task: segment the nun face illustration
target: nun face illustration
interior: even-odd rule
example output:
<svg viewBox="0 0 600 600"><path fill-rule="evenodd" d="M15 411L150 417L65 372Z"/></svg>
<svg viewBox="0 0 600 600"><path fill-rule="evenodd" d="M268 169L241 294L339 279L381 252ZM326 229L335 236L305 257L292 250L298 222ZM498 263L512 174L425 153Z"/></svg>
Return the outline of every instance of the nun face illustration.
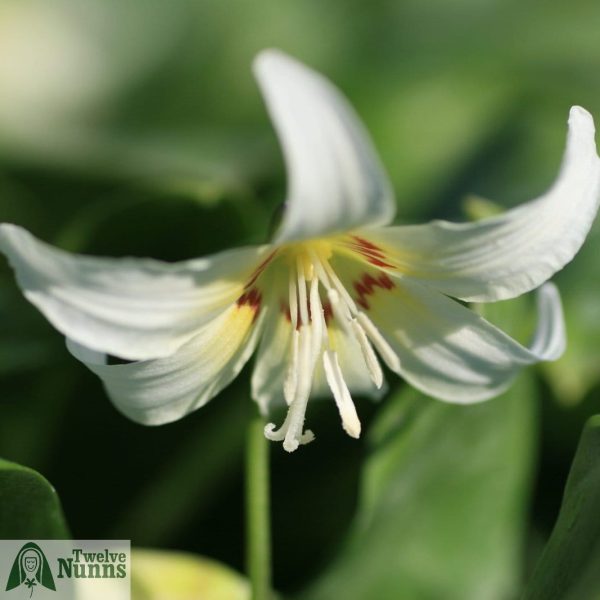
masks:
<svg viewBox="0 0 600 600"><path fill-rule="evenodd" d="M30 573L35 573L37 569L39 564L39 560L36 553L33 551L27 551L22 558L22 562L24 570Z"/></svg>

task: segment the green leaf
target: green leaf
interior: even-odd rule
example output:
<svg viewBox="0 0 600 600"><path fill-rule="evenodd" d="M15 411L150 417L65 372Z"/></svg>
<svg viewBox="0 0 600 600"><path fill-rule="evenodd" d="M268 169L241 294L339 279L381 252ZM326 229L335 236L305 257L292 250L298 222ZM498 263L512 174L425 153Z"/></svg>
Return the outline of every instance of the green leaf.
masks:
<svg viewBox="0 0 600 600"><path fill-rule="evenodd" d="M413 599L478 600L510 597L518 587L524 526L535 436L534 389L529 376L523 376L508 392L494 400L474 406L454 406L429 399L413 389L407 389L391 399L370 433L371 452L363 476L361 506L349 540L330 569L301 596L303 600L376 598L380 600Z"/></svg>
<svg viewBox="0 0 600 600"><path fill-rule="evenodd" d="M591 282L597 282L600 275L600 264L597 258L600 247L600 228L596 225L590 233L583 248L573 262L558 276L557 281L562 295L569 343L565 353L561 359L546 366L547 373L558 398L565 404L573 404L579 402L600 380L600 371L598 367L598 349L600 345L600 304L598 300L598 287Z"/></svg>
<svg viewBox="0 0 600 600"><path fill-rule="evenodd" d="M543 553L525 594L524 600L560 600L596 599L600 597L600 415L596 415L587 422L577 450L565 489L563 501L558 519L549 541Z"/></svg>
<svg viewBox="0 0 600 600"><path fill-rule="evenodd" d="M55 490L45 478L35 471L26 467L0 459L0 539L66 539L70 537L69 531L64 518L58 496Z"/></svg>
<svg viewBox="0 0 600 600"><path fill-rule="evenodd" d="M132 553L132 600L250 600L250 588L245 579L230 568L206 558L184 553L135 549Z"/></svg>

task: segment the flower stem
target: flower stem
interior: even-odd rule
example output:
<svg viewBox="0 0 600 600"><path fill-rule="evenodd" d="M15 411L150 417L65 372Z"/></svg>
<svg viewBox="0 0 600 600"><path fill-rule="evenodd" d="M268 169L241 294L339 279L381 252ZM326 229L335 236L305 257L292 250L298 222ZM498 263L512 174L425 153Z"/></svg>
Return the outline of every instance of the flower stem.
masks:
<svg viewBox="0 0 600 600"><path fill-rule="evenodd" d="M261 417L255 417L249 422L247 436L246 463L246 517L247 527L246 558L248 575L250 579L252 591L252 600L271 600L271 550L269 484L269 444L264 435L264 423Z"/></svg>

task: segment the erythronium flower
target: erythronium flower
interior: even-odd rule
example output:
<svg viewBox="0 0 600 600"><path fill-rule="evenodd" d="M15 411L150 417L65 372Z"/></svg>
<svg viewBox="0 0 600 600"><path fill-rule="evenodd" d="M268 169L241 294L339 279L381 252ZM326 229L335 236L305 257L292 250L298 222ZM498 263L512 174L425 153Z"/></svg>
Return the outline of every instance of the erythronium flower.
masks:
<svg viewBox="0 0 600 600"><path fill-rule="evenodd" d="M68 339L68 349L102 379L115 405L130 418L149 425L174 421L209 401L237 375L258 347L251 392L263 412L281 399L290 407L282 426L268 425L264 434L291 452L314 437L304 426L308 398L330 391L337 404L345 431L358 438L361 428L350 392L378 397L385 385L380 360L424 393L449 402L468 403L487 399L503 391L523 365L559 357L565 344L559 296L550 283L539 292L540 321L532 345L527 349L457 301L487 302L512 298L538 287L573 258L584 241L596 213L600 196L600 161L596 155L593 119L582 107L571 108L565 158L558 178L547 194L496 217L474 223L456 224L440 221L414 226L385 226L395 217L392 190L368 137L353 110L335 88L321 76L278 51L265 51L257 57L254 69L284 150L289 177L286 210L278 233L271 245L230 250L207 258L173 264L128 258L120 260L71 255L41 242L17 225L0 225L0 249L8 256L23 292ZM109 366L107 354L136 362Z"/></svg>

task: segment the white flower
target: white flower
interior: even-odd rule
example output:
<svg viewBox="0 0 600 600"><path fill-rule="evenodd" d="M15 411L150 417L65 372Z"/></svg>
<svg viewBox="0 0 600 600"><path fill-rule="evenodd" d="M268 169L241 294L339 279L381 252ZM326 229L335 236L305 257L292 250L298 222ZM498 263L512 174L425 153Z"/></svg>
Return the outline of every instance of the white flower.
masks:
<svg viewBox="0 0 600 600"><path fill-rule="evenodd" d="M329 388L337 404L345 431L358 438L361 426L350 393L379 396L385 385L380 360L424 393L449 402L467 403L488 399L504 390L522 366L559 357L565 345L559 296L550 283L539 292L540 321L530 349L523 346L455 300L485 302L512 298L538 287L574 257L591 227L600 199L600 162L595 151L593 118L580 107L571 108L566 151L560 175L547 194L496 217L474 223L459 224L437 221L425 225L385 227L395 215L391 188L370 141L353 110L335 88L321 76L280 52L269 50L258 55L254 68L284 150L289 177L286 212L273 244L232 250L209 257L175 264L129 258L118 260L71 255L41 242L17 225L0 225L0 249L8 256L23 292L68 339L68 349L102 379L115 405L130 418L149 425L176 420L206 403L237 375L258 346L251 393L263 412L280 400L289 404L287 419L278 429L271 423L264 432L291 452L314 437L303 425L309 397L323 394ZM137 362L107 365L107 354Z"/></svg>

